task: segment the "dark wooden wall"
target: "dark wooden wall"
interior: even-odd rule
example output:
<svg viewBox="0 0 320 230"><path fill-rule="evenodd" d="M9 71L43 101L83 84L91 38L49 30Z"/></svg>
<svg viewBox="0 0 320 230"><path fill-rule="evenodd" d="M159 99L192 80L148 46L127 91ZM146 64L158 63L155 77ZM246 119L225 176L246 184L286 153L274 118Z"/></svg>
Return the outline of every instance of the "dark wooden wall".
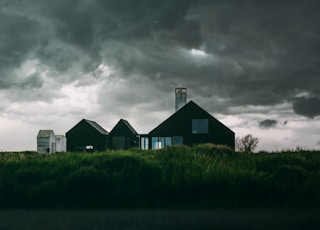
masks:
<svg viewBox="0 0 320 230"><path fill-rule="evenodd" d="M235 136L234 132L220 122L196 104L190 100L190 102L170 117L149 133L149 144L151 147L151 137L162 137L183 136L183 140L184 144L192 146L192 145L202 143L212 143L217 144L226 145L234 149L235 141ZM208 119L208 134L192 134L192 119Z"/></svg>
<svg viewBox="0 0 320 230"><path fill-rule="evenodd" d="M94 147L93 151L102 151L106 150L109 146L109 140L108 135L103 134L101 133L89 124L84 120L82 120L75 126L69 131L68 131L66 135L67 139L67 151L79 151L84 150L85 146L90 146L90 145Z"/></svg>

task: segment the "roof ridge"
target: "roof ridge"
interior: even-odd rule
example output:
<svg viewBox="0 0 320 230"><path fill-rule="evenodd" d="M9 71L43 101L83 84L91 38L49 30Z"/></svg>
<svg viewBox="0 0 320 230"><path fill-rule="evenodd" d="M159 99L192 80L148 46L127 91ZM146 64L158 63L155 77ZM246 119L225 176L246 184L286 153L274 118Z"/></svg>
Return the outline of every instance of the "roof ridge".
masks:
<svg viewBox="0 0 320 230"><path fill-rule="evenodd" d="M128 121L122 118L116 123L116 124L112 130L111 129L110 133L113 133L113 131L115 128L116 127L122 122L132 133L137 134L138 134L137 132L131 125Z"/></svg>
<svg viewBox="0 0 320 230"><path fill-rule="evenodd" d="M96 122L91 120L86 119L82 119L85 121L94 128L98 131L103 134L108 134L108 131L106 130L100 125Z"/></svg>
<svg viewBox="0 0 320 230"><path fill-rule="evenodd" d="M157 126L151 130L148 134L152 133L155 130L164 123L176 114L180 112L185 108L191 104L195 105L197 107L203 111L211 117L222 125L229 130L234 133L234 131L233 131L228 127L220 121L217 119L212 115L196 103L193 101L191 100L188 102L180 108L167 118L163 121Z"/></svg>

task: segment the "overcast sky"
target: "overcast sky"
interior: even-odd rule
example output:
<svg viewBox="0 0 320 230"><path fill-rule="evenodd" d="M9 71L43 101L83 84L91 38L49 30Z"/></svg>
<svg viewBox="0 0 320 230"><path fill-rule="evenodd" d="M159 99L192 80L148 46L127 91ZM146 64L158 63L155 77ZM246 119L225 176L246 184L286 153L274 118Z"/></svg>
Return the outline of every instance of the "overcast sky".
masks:
<svg viewBox="0 0 320 230"><path fill-rule="evenodd" d="M64 134L83 118L96 121L109 132L120 118L127 119L139 133L147 133L174 112L174 87L188 87L188 99L195 102L234 131L238 137L250 133L260 138L259 149L274 150L300 147L320 150L320 3L316 0L271 0L265 1L241 0L73 0L0 0L0 151L36 150L36 135L40 129L53 129L56 134Z"/></svg>

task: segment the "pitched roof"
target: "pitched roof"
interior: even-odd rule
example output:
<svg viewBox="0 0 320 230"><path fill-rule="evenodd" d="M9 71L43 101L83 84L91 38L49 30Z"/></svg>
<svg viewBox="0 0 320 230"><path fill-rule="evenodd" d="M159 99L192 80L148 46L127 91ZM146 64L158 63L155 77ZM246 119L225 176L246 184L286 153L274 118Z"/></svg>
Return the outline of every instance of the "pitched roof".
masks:
<svg viewBox="0 0 320 230"><path fill-rule="evenodd" d="M119 121L123 121L124 123L129 129L133 134L138 134L136 131L130 124L127 120L122 119Z"/></svg>
<svg viewBox="0 0 320 230"><path fill-rule="evenodd" d="M190 101L180 108L174 113L169 117L157 126L148 133L150 134L160 126L169 120L177 114L179 113L183 113L183 112L187 107L191 107L191 106L195 108L196 109L201 110L208 115L213 119L215 120L223 126L229 130L234 133L231 129L226 126L221 122L214 117L209 113L194 102L191 99Z"/></svg>
<svg viewBox="0 0 320 230"><path fill-rule="evenodd" d="M95 121L91 121L86 119L82 119L85 121L94 128L102 134L108 135L108 132L97 123Z"/></svg>
<svg viewBox="0 0 320 230"><path fill-rule="evenodd" d="M119 122L118 122L110 133L114 133L113 132L117 126L118 127L121 123L124 125L129 129L131 133L137 135L138 133L136 131L130 124L127 120L121 119L120 118Z"/></svg>
<svg viewBox="0 0 320 230"><path fill-rule="evenodd" d="M40 130L38 133L37 137L42 138L49 137L53 134L54 136L54 131L52 130Z"/></svg>

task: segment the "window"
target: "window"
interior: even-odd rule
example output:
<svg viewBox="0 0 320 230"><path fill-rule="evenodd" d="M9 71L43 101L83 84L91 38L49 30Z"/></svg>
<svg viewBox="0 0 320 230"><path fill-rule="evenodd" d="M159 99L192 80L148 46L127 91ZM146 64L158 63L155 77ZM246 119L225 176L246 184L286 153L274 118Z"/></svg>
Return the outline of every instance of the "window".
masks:
<svg viewBox="0 0 320 230"><path fill-rule="evenodd" d="M163 137L152 137L152 149L160 149L164 147L165 147L165 138Z"/></svg>
<svg viewBox="0 0 320 230"><path fill-rule="evenodd" d="M207 134L208 132L208 119L192 119L192 133L195 134Z"/></svg>
<svg viewBox="0 0 320 230"><path fill-rule="evenodd" d="M95 148L91 145L87 145L86 148L86 150L93 150Z"/></svg>
<svg viewBox="0 0 320 230"><path fill-rule="evenodd" d="M152 149L159 149L163 148L167 146L171 146L172 142L171 137L152 137Z"/></svg>
<svg viewBox="0 0 320 230"><path fill-rule="evenodd" d="M149 149L149 141L148 137L141 137L141 149L145 150Z"/></svg>
<svg viewBox="0 0 320 230"><path fill-rule="evenodd" d="M182 145L183 143L183 137L181 136L173 136L172 141L174 146L175 145Z"/></svg>
<svg viewBox="0 0 320 230"><path fill-rule="evenodd" d="M165 146L171 146L171 137L165 137Z"/></svg>
<svg viewBox="0 0 320 230"><path fill-rule="evenodd" d="M159 149L159 144L158 137L152 137L152 149Z"/></svg>

